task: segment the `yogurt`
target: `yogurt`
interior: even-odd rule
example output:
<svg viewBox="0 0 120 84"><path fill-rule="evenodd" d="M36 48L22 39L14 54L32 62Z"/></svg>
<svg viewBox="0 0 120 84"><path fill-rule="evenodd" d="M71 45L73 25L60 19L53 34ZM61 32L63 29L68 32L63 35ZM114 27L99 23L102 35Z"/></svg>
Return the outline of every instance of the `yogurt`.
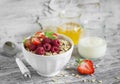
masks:
<svg viewBox="0 0 120 84"><path fill-rule="evenodd" d="M80 39L80 40L78 44L78 51L80 55L81 56L85 58L89 58L87 59L91 58L90 59L94 58L92 59L96 58L103 57L105 54L107 46L107 44L105 40L101 38L97 37L87 37Z"/></svg>

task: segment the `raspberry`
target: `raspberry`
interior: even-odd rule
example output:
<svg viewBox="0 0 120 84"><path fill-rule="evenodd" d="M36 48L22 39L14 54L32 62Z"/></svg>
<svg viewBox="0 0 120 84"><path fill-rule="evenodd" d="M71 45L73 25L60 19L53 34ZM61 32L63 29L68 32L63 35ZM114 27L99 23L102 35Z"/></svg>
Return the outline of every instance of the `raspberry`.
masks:
<svg viewBox="0 0 120 84"><path fill-rule="evenodd" d="M43 47L38 47L36 50L36 54L40 55L44 55L45 53L45 51Z"/></svg>
<svg viewBox="0 0 120 84"><path fill-rule="evenodd" d="M37 47L38 46L32 44L28 47L30 51L34 51Z"/></svg>
<svg viewBox="0 0 120 84"><path fill-rule="evenodd" d="M51 39L47 38L44 38L42 41L43 45L45 43L51 43Z"/></svg>
<svg viewBox="0 0 120 84"><path fill-rule="evenodd" d="M49 51L51 49L51 45L49 43L45 43L43 46L45 50L45 51Z"/></svg>
<svg viewBox="0 0 120 84"><path fill-rule="evenodd" d="M56 39L52 41L53 46L59 46L60 44L59 40L57 39Z"/></svg>
<svg viewBox="0 0 120 84"><path fill-rule="evenodd" d="M54 46L51 48L51 52L54 53L59 53L59 47Z"/></svg>

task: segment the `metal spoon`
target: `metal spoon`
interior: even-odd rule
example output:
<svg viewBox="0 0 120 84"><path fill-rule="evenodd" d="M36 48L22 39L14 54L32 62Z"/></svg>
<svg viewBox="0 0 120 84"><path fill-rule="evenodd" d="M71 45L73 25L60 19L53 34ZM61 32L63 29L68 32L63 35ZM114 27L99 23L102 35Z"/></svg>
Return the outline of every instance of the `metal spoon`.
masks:
<svg viewBox="0 0 120 84"><path fill-rule="evenodd" d="M43 30L43 26L42 25L39 21L39 16L36 16L36 19L35 23L36 23L40 26L40 30Z"/></svg>
<svg viewBox="0 0 120 84"><path fill-rule="evenodd" d="M27 67L26 67L22 61L18 56L20 56L22 54L20 49L18 47L17 43L15 43L11 41L6 41L3 46L3 53L2 51L3 56L9 57L13 58L14 57L17 64L21 72L25 78L31 78L31 76L30 72Z"/></svg>

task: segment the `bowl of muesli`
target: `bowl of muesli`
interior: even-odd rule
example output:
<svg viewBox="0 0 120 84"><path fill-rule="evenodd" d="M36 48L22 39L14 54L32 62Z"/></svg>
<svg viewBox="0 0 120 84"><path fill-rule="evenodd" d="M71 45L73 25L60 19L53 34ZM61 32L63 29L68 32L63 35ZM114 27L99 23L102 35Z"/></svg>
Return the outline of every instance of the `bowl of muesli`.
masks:
<svg viewBox="0 0 120 84"><path fill-rule="evenodd" d="M37 71L38 74L42 76L49 77L57 75L64 67L69 61L70 60L74 45L72 40L68 37L64 35L52 32L37 32L31 36L27 37L22 44L22 48L23 52L25 58L28 63L29 64L31 65L33 69Z"/></svg>

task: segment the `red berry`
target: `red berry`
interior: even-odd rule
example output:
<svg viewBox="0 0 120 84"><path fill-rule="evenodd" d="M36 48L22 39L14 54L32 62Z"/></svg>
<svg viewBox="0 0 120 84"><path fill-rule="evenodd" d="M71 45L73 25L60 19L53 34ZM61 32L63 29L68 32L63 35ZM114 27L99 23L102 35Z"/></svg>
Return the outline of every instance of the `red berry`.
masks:
<svg viewBox="0 0 120 84"><path fill-rule="evenodd" d="M43 32L36 32L35 35L37 37L44 38L45 36Z"/></svg>
<svg viewBox="0 0 120 84"><path fill-rule="evenodd" d="M39 31L35 33L35 35L39 35L43 32Z"/></svg>
<svg viewBox="0 0 120 84"><path fill-rule="evenodd" d="M37 47L41 47L44 46L40 43L41 44L37 45Z"/></svg>
<svg viewBox="0 0 120 84"><path fill-rule="evenodd" d="M55 33L53 33L52 36L54 36L56 38L59 36Z"/></svg>
<svg viewBox="0 0 120 84"><path fill-rule="evenodd" d="M35 37L32 37L31 40L32 44L37 45L41 44L40 43L40 42L39 38Z"/></svg>
<svg viewBox="0 0 120 84"><path fill-rule="evenodd" d="M43 47L38 47L36 50L36 54L40 55L44 55L45 53L45 51Z"/></svg>
<svg viewBox="0 0 120 84"><path fill-rule="evenodd" d="M53 46L59 46L60 44L59 40L57 39L56 39L52 41Z"/></svg>
<svg viewBox="0 0 120 84"><path fill-rule="evenodd" d="M94 73L94 69L93 62L90 60L85 60L87 59L83 60L80 60L76 61L78 64L77 71L81 74L93 74Z"/></svg>
<svg viewBox="0 0 120 84"><path fill-rule="evenodd" d="M51 39L47 38L44 38L42 42L43 43L51 43Z"/></svg>
<svg viewBox="0 0 120 84"><path fill-rule="evenodd" d="M31 44L31 43L30 39L26 39L24 43L25 48L29 48Z"/></svg>
<svg viewBox="0 0 120 84"><path fill-rule="evenodd" d="M58 53L59 51L59 47L54 46L51 48L51 52L54 53Z"/></svg>
<svg viewBox="0 0 120 84"><path fill-rule="evenodd" d="M51 47L52 46L48 43L45 43L43 46L45 50L46 51L50 51Z"/></svg>
<svg viewBox="0 0 120 84"><path fill-rule="evenodd" d="M33 51L38 47L35 45L31 44L28 49L31 51Z"/></svg>

